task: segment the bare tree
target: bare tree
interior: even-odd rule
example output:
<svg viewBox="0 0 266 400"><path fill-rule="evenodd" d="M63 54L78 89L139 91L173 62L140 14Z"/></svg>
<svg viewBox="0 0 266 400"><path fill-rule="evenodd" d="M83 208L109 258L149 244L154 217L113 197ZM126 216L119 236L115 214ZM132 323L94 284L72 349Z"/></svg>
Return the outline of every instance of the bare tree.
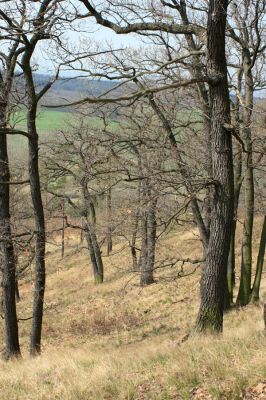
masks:
<svg viewBox="0 0 266 400"><path fill-rule="evenodd" d="M0 14L0 20L3 25L0 38L2 44L7 41L6 46L8 51L0 53L1 64L0 77L0 172L1 179L0 186L0 227L2 262L2 269L3 304L5 323L5 354L6 358L20 355L20 349L19 342L15 295L16 291L16 263L12 235L10 215L10 171L7 147L7 135L8 131L7 127L11 94L15 73L17 59L20 53L19 46L19 35L16 34L12 35L12 23L7 15L1 11ZM21 20L18 26L22 25Z"/></svg>
<svg viewBox="0 0 266 400"><path fill-rule="evenodd" d="M211 221L206 263L201 282L201 305L197 323L197 330L212 329L216 331L222 331L223 319L224 296L226 285L227 260L229 252L228 237L230 237L233 214L233 178L232 155L232 127L230 121L230 106L227 77L227 70L225 52L225 37L227 1L211 1L208 10L207 37L207 76L194 78L185 84L208 82L209 86L211 125L210 129L212 170L214 186L214 191L211 212ZM175 34L195 34L202 35L206 29L194 23L167 23L162 20L149 22L145 21L143 9L137 12L134 3L124 9L122 4L116 10L108 6L109 2L104 3L100 12L89 1L83 0L83 4L99 24L112 29L119 34L132 32L163 31ZM121 96L119 100L126 99L130 100L138 97L143 94L147 95L166 89L162 86L158 89L139 90L139 93L134 93L130 96ZM118 14L123 17L124 24L113 22L113 17ZM162 2L166 4L175 6L177 2ZM130 17L134 14L134 22L130 21ZM135 22L138 15L141 22ZM179 81L175 87L181 86Z"/></svg>
<svg viewBox="0 0 266 400"><path fill-rule="evenodd" d="M260 72L256 77L256 72L261 71L260 64L264 62L264 54L265 48L263 28L265 24L264 20L266 3L265 1L257 1L249 2L245 1L239 5L233 1L231 5L232 13L232 21L228 21L229 29L228 33L235 43L236 50L239 54L240 65L237 66L243 79L244 92L238 91L237 96L240 98L243 116L243 120L240 127L242 139L245 144L245 150L243 153L244 185L245 195L245 215L243 229L242 249L241 278L239 291L237 301L239 305L246 305L250 301L251 289L252 263L252 238L255 204L254 181L253 142L252 123L254 107L254 92L257 87L261 85L262 81Z"/></svg>

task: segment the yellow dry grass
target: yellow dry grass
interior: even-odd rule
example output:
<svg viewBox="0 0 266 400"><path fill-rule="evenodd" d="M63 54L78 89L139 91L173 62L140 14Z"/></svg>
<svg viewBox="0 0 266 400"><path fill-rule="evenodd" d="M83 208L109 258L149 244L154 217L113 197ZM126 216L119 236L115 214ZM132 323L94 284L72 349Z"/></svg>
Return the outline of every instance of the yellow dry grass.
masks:
<svg viewBox="0 0 266 400"><path fill-rule="evenodd" d="M50 244L47 262L48 271L43 332L43 351L40 357L31 360L27 354L30 328L30 321L20 321L20 332L23 357L20 361L0 362L0 400L112 400L144 400L191 399L197 388L207 391L213 399L239 399L243 389L266 378L265 346L266 342L263 331L262 306L249 306L244 309L234 309L225 316L224 334L220 336L210 336L186 335L192 331L199 304L199 270L189 277L172 280L171 277L176 276L177 269L157 270L157 284L142 289L138 285L138 276L128 272L130 259L127 251L119 251L121 245L115 247L114 255L105 259L106 280L103 285L93 286L87 253L83 250L74 251L77 246L76 238L70 236L67 255L61 261L59 249ZM159 252L160 256L193 257L200 256L200 247L194 232L184 232L180 231L161 241ZM25 318L31 314L32 285L29 279L22 282L21 291L22 300L19 304L19 316ZM258 239L262 220L258 218L255 225L255 257L258 244ZM266 292L266 280L263 276L261 293L262 299Z"/></svg>

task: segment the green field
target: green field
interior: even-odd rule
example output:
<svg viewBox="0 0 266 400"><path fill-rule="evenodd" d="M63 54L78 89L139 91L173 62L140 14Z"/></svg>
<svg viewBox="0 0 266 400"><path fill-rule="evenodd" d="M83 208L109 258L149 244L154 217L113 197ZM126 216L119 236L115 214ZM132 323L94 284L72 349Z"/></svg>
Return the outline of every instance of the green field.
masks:
<svg viewBox="0 0 266 400"><path fill-rule="evenodd" d="M54 132L62 129L70 117L70 112L63 112L51 110L42 110L38 113L37 122L37 128L39 132ZM24 110L16 111L14 115L11 120L12 126L14 123L16 127L22 129L26 128L26 114Z"/></svg>
<svg viewBox="0 0 266 400"><path fill-rule="evenodd" d="M37 124L37 129L40 137L40 141L44 141L51 135L64 128L71 114L67 112L62 112L50 110L46 110L38 113ZM27 153L27 139L20 135L16 135L8 137L8 143L9 155L12 161L22 161L26 159ZM26 114L24 110L22 110L15 113L11 120L11 126L15 126L17 128L22 130L26 130Z"/></svg>
<svg viewBox="0 0 266 400"><path fill-rule="evenodd" d="M51 110L47 110L43 109L38 113L37 122L37 131L38 129L40 143L45 141L53 135L57 135L59 131L69 128L72 125L77 125L81 117L74 113ZM8 145L10 158L13 160L24 160L27 155L27 139L19 135L8 137ZM20 110L15 113L11 120L11 126L22 130L26 130L26 114L24 110ZM102 123L100 119L96 117L87 117L86 119L89 125L98 128L102 126Z"/></svg>
<svg viewBox="0 0 266 400"><path fill-rule="evenodd" d="M80 123L81 118L85 118L88 126L99 129L103 128L103 123L101 119L97 117L81 117L80 115L73 112L64 112L56 110L52 110L41 108L38 113L37 122L37 131L38 129L40 143L44 142L55 135L59 134L60 130L66 130ZM8 142L10 159L20 161L27 159L27 140L24 136L17 135L8 138ZM186 123L190 120L193 113L194 127L196 129L200 129L201 124L199 122L201 115L194 111L188 110L184 110L176 115L180 123L181 122ZM26 130L26 110L20 110L14 114L11 120L11 126L15 127L22 130ZM184 128L175 128L175 133L179 136L179 140L184 135ZM119 127L115 121L112 121L108 128L117 130Z"/></svg>

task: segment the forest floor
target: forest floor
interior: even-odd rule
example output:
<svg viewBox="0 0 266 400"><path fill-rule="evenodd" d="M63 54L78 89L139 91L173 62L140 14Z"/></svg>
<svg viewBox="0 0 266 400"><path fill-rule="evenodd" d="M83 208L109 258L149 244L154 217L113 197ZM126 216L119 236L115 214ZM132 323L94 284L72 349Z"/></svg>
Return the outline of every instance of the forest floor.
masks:
<svg viewBox="0 0 266 400"><path fill-rule="evenodd" d="M225 315L223 336L208 335L200 336L192 333L199 305L200 268L187 277L178 277L178 267L157 270L155 284L142 288L138 285L139 276L129 271L130 260L128 249L123 251L121 244L115 245L112 257L104 257L106 275L103 285L93 286L87 251L78 247L75 234L68 234L65 257L61 260L60 249L53 244L48 244L47 265L47 283L43 332L42 356L32 359L28 355L30 320L20 321L19 326L23 359L16 361L0 362L0 400L151 400L222 399L266 399L266 370L264 326L262 305L234 309ZM200 246L194 232L179 231L161 240L157 257L201 257ZM31 280L28 276L20 284L21 300L18 306L19 318L28 318L31 314L32 286ZM254 244L254 257L257 252L262 219L258 218L255 225ZM261 290L261 299L266 297L266 281L264 273ZM237 240L237 259L240 260L240 236ZM184 273L193 272L194 267L184 266Z"/></svg>

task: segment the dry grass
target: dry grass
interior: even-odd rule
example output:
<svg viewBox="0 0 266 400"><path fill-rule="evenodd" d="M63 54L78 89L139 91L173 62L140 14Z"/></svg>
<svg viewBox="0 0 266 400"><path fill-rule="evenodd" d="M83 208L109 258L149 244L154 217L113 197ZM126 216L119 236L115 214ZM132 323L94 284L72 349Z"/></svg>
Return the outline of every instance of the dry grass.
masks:
<svg viewBox="0 0 266 400"><path fill-rule="evenodd" d="M99 286L93 286L86 251L80 251L73 254L76 242L74 237L69 237L69 251L64 260L60 259L59 249L49 246L48 271L43 338L43 355L37 359L29 359L27 353L30 321L20 322L20 330L23 359L15 362L0 362L0 386L1 400L87 400L130 399L147 400L188 399L208 393L213 399L239 399L243 389L264 379L266 375L265 350L265 340L263 332L262 307L250 306L244 309L235 309L225 316L224 336L187 336L193 327L198 307L198 287L200 271L188 277L171 281L170 277L176 275L176 270L158 271L156 284L143 289L138 286L138 277L127 272L129 260L127 252L119 252L105 261L106 267L106 282ZM163 241L159 250L160 255L187 256L193 257L200 255L200 248L193 233L180 232ZM31 314L31 281L24 281L21 288L22 301L19 305L19 315L24 318ZM262 296L266 291L266 281L263 277ZM256 224L259 232L261 222L260 218Z"/></svg>

